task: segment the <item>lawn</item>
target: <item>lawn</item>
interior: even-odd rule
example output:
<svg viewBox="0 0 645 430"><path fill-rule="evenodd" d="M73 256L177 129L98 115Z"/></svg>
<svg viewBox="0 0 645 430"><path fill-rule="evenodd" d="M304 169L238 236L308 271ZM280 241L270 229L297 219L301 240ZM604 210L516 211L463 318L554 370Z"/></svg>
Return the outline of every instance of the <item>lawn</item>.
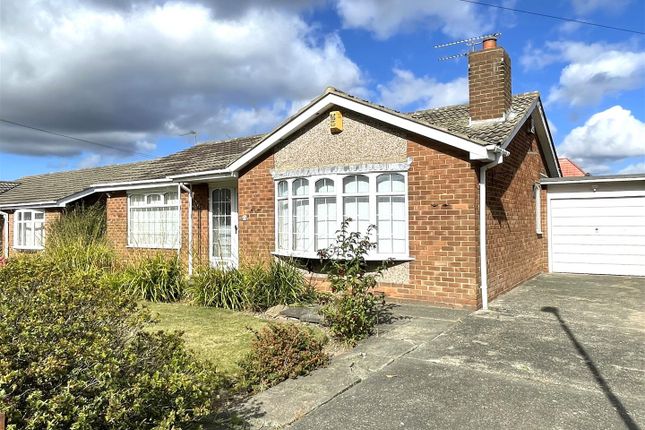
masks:
<svg viewBox="0 0 645 430"><path fill-rule="evenodd" d="M208 307L203 307L180 303L154 303L146 302L147 307L160 319L153 329L168 330L183 330L187 346L196 352L198 356L215 364L219 370L231 376L237 374L239 370L237 363L249 350L253 334L248 328L259 329L268 322L247 313Z"/></svg>

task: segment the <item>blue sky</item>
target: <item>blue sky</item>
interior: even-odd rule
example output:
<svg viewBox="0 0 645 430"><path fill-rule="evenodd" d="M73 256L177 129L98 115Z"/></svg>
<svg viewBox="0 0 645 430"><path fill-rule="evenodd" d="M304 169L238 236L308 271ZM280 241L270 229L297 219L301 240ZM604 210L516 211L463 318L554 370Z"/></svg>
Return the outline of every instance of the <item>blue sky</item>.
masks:
<svg viewBox="0 0 645 430"><path fill-rule="evenodd" d="M0 123L0 179L16 179L20 176L152 158L181 150L193 144L193 136L178 136L196 129L199 141L266 132L329 85L403 111L467 102L466 58L439 62L437 57L464 52L463 45L435 50L432 45L495 31L503 33L500 42L512 58L513 92L540 91L559 153L571 157L593 174L645 173L645 36L496 9L457 0L294 0L241 1L73 0L20 2L16 0L0 4L0 118L103 144L95 145ZM645 0L557 0L541 3L525 0L489 0L490 3L645 32Z"/></svg>

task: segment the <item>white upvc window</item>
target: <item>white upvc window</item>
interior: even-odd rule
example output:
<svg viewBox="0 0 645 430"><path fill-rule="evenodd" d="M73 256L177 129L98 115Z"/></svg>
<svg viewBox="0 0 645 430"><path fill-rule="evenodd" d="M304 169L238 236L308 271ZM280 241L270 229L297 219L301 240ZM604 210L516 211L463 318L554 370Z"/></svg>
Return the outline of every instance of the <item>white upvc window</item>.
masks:
<svg viewBox="0 0 645 430"><path fill-rule="evenodd" d="M378 245L367 257L372 260L396 259L409 260L408 233L407 172L368 172L370 173L324 174L291 178L277 179L275 183L276 201L276 254L307 258L317 258L317 251L326 248L334 243L342 220L350 218L349 230L367 234L370 224L375 226L370 238Z"/></svg>
<svg viewBox="0 0 645 430"><path fill-rule="evenodd" d="M541 192L541 188L539 184L534 184L533 190L534 194L535 208L535 228L536 234L541 235L543 234L542 227Z"/></svg>
<svg viewBox="0 0 645 430"><path fill-rule="evenodd" d="M143 248L178 248L180 241L180 216L178 191L173 190L134 192L128 194L128 246Z"/></svg>
<svg viewBox="0 0 645 430"><path fill-rule="evenodd" d="M14 217L14 248L18 249L35 250L39 250L44 248L45 225L45 212L41 210L22 209L15 212Z"/></svg>

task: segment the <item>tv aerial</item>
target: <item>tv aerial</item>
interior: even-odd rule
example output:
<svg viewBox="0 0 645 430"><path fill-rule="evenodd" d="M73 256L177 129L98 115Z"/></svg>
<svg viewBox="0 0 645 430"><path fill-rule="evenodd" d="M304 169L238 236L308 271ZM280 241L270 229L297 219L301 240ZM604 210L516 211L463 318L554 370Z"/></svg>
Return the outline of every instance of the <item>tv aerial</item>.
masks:
<svg viewBox="0 0 645 430"><path fill-rule="evenodd" d="M467 56L469 52L473 52L476 46L483 43L487 40L491 39L496 40L502 35L499 31L495 33L482 35L466 39L464 39L436 45L432 48L442 48L460 45L467 45L467 51L458 54L446 56L438 58L439 61L444 61L448 60L462 57Z"/></svg>

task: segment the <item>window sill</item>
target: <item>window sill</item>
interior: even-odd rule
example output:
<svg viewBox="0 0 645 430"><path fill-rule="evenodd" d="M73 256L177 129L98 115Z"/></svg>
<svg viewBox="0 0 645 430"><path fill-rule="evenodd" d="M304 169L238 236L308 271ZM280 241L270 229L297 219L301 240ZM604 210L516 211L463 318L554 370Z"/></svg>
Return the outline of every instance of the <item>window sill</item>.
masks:
<svg viewBox="0 0 645 430"><path fill-rule="evenodd" d="M44 250L44 247L28 247L18 246L14 246L13 248L14 250L23 251L40 251Z"/></svg>
<svg viewBox="0 0 645 430"><path fill-rule="evenodd" d="M394 254L396 255L369 255L364 259L367 261L385 261L389 260L399 262L404 262L413 261L416 259L408 255ZM293 252L281 250L272 251L272 255L282 257L300 258L307 259L314 259L319 260L320 258L317 253L305 252Z"/></svg>
<svg viewBox="0 0 645 430"><path fill-rule="evenodd" d="M179 250L180 248L179 246L171 247L173 246L168 246L148 245L127 245L126 248L131 249L147 249L174 250Z"/></svg>

